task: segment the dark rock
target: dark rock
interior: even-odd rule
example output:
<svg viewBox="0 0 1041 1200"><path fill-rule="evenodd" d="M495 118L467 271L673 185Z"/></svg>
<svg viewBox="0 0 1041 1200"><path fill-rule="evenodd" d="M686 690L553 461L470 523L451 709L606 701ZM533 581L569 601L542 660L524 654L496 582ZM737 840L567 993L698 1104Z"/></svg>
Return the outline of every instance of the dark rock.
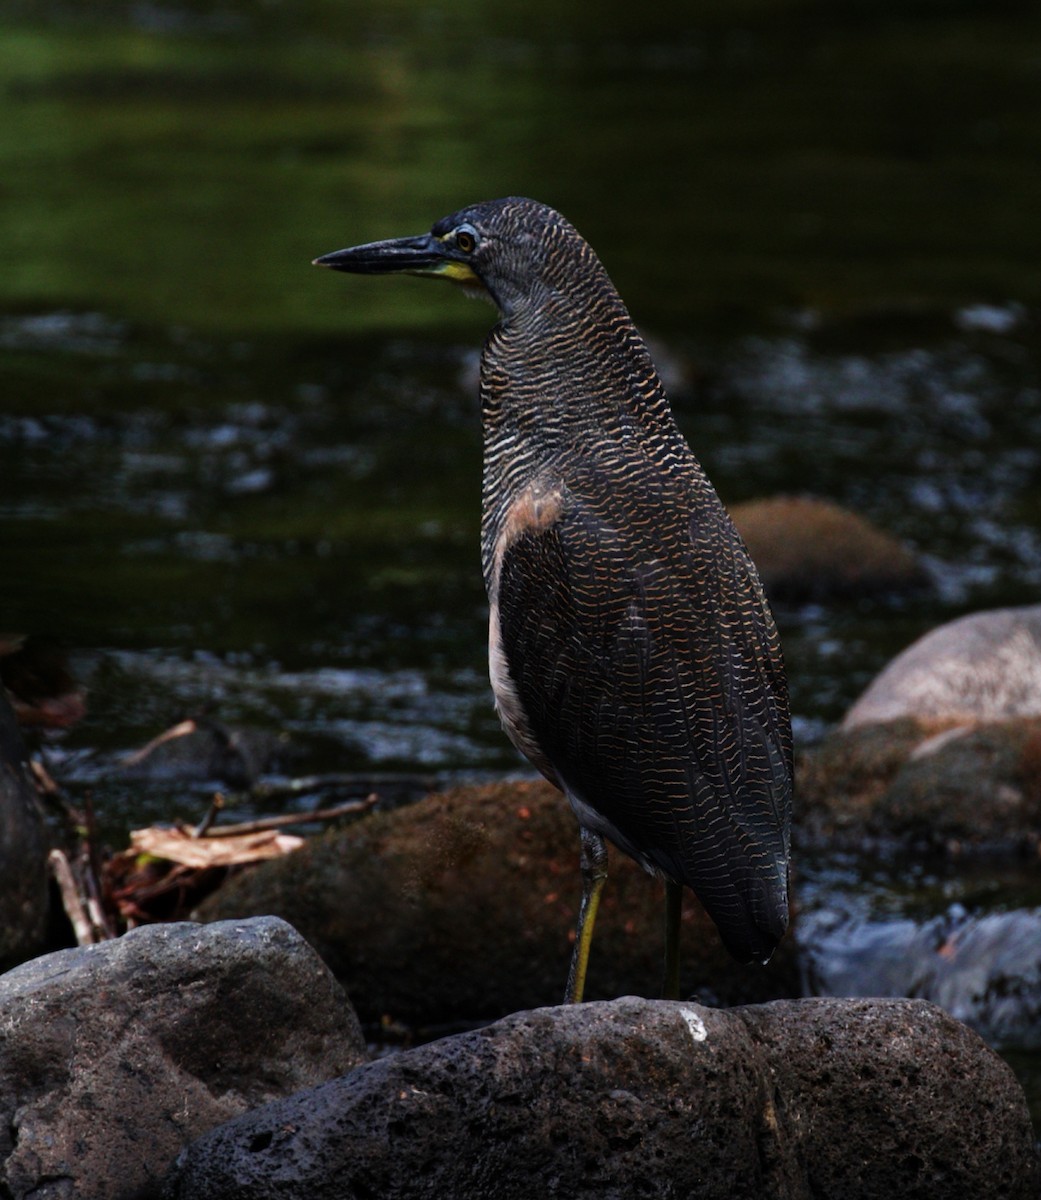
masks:
<svg viewBox="0 0 1041 1200"><path fill-rule="evenodd" d="M47 843L45 827L27 765L27 756L13 712L0 686L0 967L14 963L42 949L46 930L48 903Z"/></svg>
<svg viewBox="0 0 1041 1200"><path fill-rule="evenodd" d="M276 912L297 927L343 981L363 1021L376 1024L384 1016L418 1027L500 1016L511 1011L556 1002L563 993L580 890L577 823L562 795L544 782L461 788L317 837L296 853L240 874L201 906L197 915L204 920ZM619 852L612 852L610 876L600 905L586 994L591 999L637 992L659 994L662 974L662 886ZM710 919L689 893L680 944L683 988L715 1002L736 1003L796 994L796 974L787 939L768 968L740 966L726 952Z"/></svg>
<svg viewBox="0 0 1041 1200"><path fill-rule="evenodd" d="M18 723L26 728L65 729L81 721L86 712L86 691L72 675L65 649L52 639L40 635L14 636L0 636L0 685L6 690Z"/></svg>
<svg viewBox="0 0 1041 1200"><path fill-rule="evenodd" d="M909 646L880 673L851 708L842 723L845 729L907 717L968 722L1002 720L1015 717L1041 716L1041 605L993 610L972 614L934 629Z"/></svg>
<svg viewBox="0 0 1041 1200"><path fill-rule="evenodd" d="M84 1200L125 1200L150 1196L180 1149L206 1130L251 1108L348 1071L366 1057L359 1027L343 991L296 931L275 918L210 926L188 924L142 927L113 942L55 953L26 963L0 978L0 1194L9 1200L75 1197Z"/></svg>
<svg viewBox="0 0 1041 1200"><path fill-rule="evenodd" d="M1010 1068L970 1030L925 1000L862 1000L804 1001L784 1006L783 1019L775 1021L769 1005L745 1010L744 1019L770 1065L782 1102L775 1107L783 1114L785 1092L802 1099L806 1106L779 1117L788 1128L809 1127L799 1145L799 1160L807 1164L808 1187L795 1195L853 1198L940 1198L1029 1197L1038 1195L1041 1171L1025 1097Z"/></svg>
<svg viewBox="0 0 1041 1200"><path fill-rule="evenodd" d="M227 727L218 721L188 719L166 731L124 760L118 769L121 777L156 782L190 782L221 781L234 788L249 788L266 771L274 769L286 752L287 740L282 736L265 731Z"/></svg>
<svg viewBox="0 0 1041 1200"><path fill-rule="evenodd" d="M1041 1050L1041 908L972 916L956 904L946 913L923 923L910 919L866 920L851 914L839 914L827 909L802 915L800 922L800 955L808 992L827 996L913 996L930 1000L975 1030L992 1045L1025 1050Z"/></svg>
<svg viewBox="0 0 1041 1200"><path fill-rule="evenodd" d="M768 594L773 598L793 602L905 592L922 589L929 579L914 555L905 546L864 519L830 501L804 496L780 496L736 505L731 510L732 519L746 543Z"/></svg>
<svg viewBox="0 0 1041 1200"><path fill-rule="evenodd" d="M794 1001L726 1011L630 999L519 1013L478 1032L457 1036L364 1066L348 1076L246 1115L206 1135L186 1151L168 1185L167 1200L341 1200L345 1197L529 1200L532 1196L688 1198L692 1200L936 1199L1023 1200L1037 1196L1038 1166L1025 1099L1009 1068L970 1031L923 1001Z"/></svg>
<svg viewBox="0 0 1041 1200"><path fill-rule="evenodd" d="M836 730L799 759L797 778L800 812L799 836L805 841L858 844L865 838L900 841L954 851L997 846L1032 847L1041 839L1041 718L1021 718L970 726L953 725L948 721L905 718Z"/></svg>

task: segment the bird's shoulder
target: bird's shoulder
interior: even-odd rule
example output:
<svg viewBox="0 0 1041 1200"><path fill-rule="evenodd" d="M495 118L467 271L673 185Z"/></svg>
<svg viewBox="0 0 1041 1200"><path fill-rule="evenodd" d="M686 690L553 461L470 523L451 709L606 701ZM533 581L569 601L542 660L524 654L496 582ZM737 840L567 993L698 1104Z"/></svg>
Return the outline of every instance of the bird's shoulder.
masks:
<svg viewBox="0 0 1041 1200"><path fill-rule="evenodd" d="M718 498L696 461L678 461L670 470L636 452L610 464L577 455L560 468L549 467L535 474L512 494L497 520L492 547L492 577L497 590L507 558L530 579L539 579L541 566L553 574L546 582L580 597L584 588L594 589L602 602L613 593L641 593L647 610L699 609L710 619L716 608L714 593L723 587L732 594L758 589L758 580L744 545Z"/></svg>

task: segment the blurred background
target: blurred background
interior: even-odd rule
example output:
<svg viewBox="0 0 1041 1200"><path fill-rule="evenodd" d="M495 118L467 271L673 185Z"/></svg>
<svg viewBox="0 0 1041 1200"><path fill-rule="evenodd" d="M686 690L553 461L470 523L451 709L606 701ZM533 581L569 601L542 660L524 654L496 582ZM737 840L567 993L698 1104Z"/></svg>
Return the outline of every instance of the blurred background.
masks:
<svg viewBox="0 0 1041 1200"><path fill-rule="evenodd" d="M884 663L922 632L966 611L1037 601L1041 584L1041 9L1011 0L710 0L697 4L362 0L0 2L0 629L64 650L88 697L85 717L46 749L52 769L70 786L92 786L102 826L113 833L159 818L197 819L206 804L181 787L150 789L110 776L111 765L178 719L201 712L291 740L294 769L426 773L440 781L524 771L493 715L485 674L486 605L478 562L480 439L474 363L494 312L430 281L353 279L311 269L314 256L365 240L419 232L465 203L519 192L563 210L598 251L665 372L680 423L727 505L794 492L837 502L892 536L911 553L927 585L902 591L778 597L800 746L819 740Z"/></svg>

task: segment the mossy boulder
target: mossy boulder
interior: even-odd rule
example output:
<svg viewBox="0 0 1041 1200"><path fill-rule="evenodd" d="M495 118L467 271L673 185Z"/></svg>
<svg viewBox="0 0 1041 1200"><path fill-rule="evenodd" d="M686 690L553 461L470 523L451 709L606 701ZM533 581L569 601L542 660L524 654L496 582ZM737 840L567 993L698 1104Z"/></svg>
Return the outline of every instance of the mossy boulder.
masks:
<svg viewBox="0 0 1041 1200"><path fill-rule="evenodd" d="M1041 838L1041 717L1019 718L966 725L956 719L905 718L833 731L821 744L801 757L797 773L798 825L801 836L829 842L892 839L956 851L997 846L1035 846Z"/></svg>
<svg viewBox="0 0 1041 1200"><path fill-rule="evenodd" d="M793 602L915 591L926 587L929 579L916 557L904 544L861 517L830 501L806 496L779 496L736 505L729 511L747 546L770 597Z"/></svg>

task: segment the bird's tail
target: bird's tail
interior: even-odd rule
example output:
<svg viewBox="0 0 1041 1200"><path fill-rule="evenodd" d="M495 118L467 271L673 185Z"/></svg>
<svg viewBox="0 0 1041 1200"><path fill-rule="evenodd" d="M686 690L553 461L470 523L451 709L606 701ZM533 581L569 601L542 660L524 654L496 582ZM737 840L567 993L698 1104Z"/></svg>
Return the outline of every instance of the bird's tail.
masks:
<svg viewBox="0 0 1041 1200"><path fill-rule="evenodd" d="M722 939L729 952L740 962L765 964L771 957L787 929L789 920L789 888L787 855L775 858L765 870L761 864L750 870L738 872L725 896L715 896L715 889L694 889L717 925Z"/></svg>

